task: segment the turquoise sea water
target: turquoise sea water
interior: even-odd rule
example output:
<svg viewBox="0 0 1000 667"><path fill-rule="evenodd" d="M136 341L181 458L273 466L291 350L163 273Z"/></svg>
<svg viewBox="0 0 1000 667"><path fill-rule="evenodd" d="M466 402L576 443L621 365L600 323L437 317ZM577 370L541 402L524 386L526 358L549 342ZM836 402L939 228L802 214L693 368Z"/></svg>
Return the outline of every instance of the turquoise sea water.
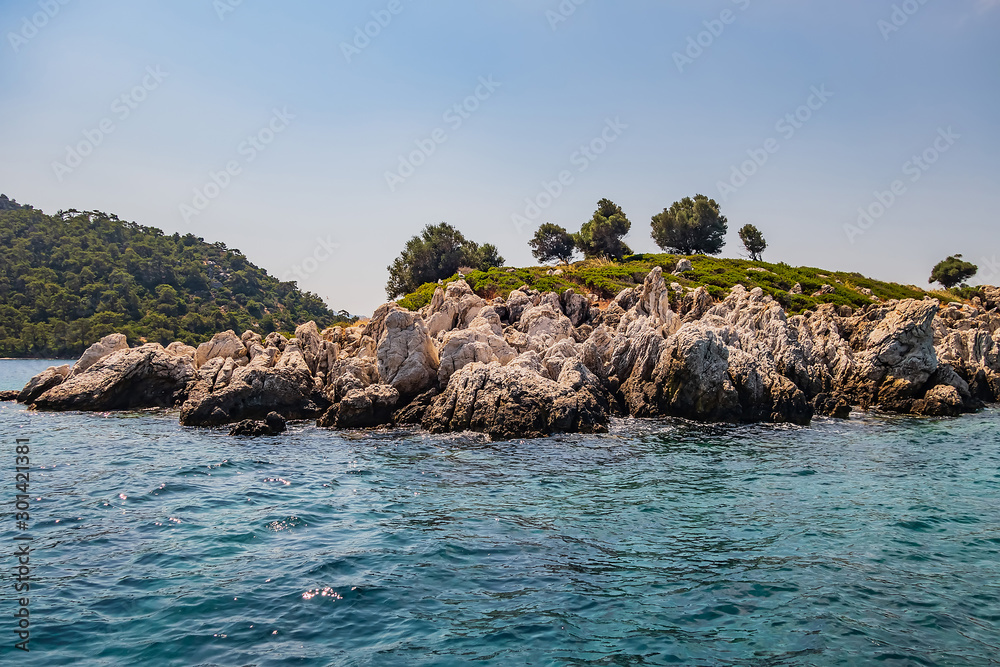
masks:
<svg viewBox="0 0 1000 667"><path fill-rule="evenodd" d="M675 421L618 421L610 434L491 444L471 436L434 437L412 431L335 433L295 424L285 437L233 440L223 431L182 429L174 413L38 414L0 403L0 497L4 502L0 553L13 551L14 438L31 439L31 535L35 538L31 654L14 653L10 558L0 571L0 663L39 665L662 665L1000 665L1000 411L953 420L859 418L851 422L817 421L811 428L701 426ZM25 371L27 362L0 362L0 384Z"/></svg>

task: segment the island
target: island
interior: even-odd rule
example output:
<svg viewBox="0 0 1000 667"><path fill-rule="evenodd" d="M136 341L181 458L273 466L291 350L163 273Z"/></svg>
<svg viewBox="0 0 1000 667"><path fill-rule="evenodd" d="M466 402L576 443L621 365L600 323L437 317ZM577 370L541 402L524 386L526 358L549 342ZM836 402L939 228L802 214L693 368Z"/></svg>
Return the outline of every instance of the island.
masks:
<svg viewBox="0 0 1000 667"><path fill-rule="evenodd" d="M1000 396L1000 288L984 286L971 304L930 297L883 300L873 295L863 307L825 303L794 315L761 287L736 284L720 299L703 286L684 287L679 276L692 269L690 259L678 258L673 266L653 266L641 282L607 299L573 290L543 291L524 285L504 296L485 298L460 277L434 286L429 302L413 310L393 301L382 305L368 321L322 329L310 320L292 334L223 331L199 346L151 343L130 348L123 334L110 334L91 346L74 366L53 367L33 378L16 397L36 411L101 411L178 408L180 423L192 427L238 426L233 433L279 433L285 420L316 420L317 427L339 429L416 425L434 433L474 431L496 440L606 431L614 417L675 417L704 422L809 424L815 416L849 418L854 409L946 418L980 410ZM748 267L748 280L769 269Z"/></svg>

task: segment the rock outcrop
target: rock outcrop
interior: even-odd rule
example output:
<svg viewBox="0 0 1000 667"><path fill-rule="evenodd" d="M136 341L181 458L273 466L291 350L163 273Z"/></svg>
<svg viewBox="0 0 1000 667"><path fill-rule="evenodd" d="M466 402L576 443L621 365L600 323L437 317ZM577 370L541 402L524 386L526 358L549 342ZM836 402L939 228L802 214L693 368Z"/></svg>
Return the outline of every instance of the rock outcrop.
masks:
<svg viewBox="0 0 1000 667"><path fill-rule="evenodd" d="M876 405L900 412L907 412L909 406L937 369L939 363L934 346L933 321L939 307L938 302L909 300L891 308L878 309L871 311L855 332L851 342L855 352L855 370L845 390L863 407Z"/></svg>
<svg viewBox="0 0 1000 667"><path fill-rule="evenodd" d="M185 397L188 386L197 376L194 367L189 358L169 354L160 344L148 344L134 349L123 349L105 357L79 374L71 374L69 378L35 398L32 404L35 409L53 411L107 411L176 406Z"/></svg>
<svg viewBox="0 0 1000 667"><path fill-rule="evenodd" d="M436 385L440 361L438 352L420 315L401 309L395 308L386 314L377 350L378 372L383 383L391 385L402 396L412 398Z"/></svg>
<svg viewBox="0 0 1000 667"><path fill-rule="evenodd" d="M432 389L414 399L408 405L397 410L392 416L392 422L397 425L403 426L410 425L420 425L426 413L440 393L438 389Z"/></svg>
<svg viewBox="0 0 1000 667"><path fill-rule="evenodd" d="M199 346L196 350L194 358L195 367L199 368L215 358L232 358L239 359L247 356L247 350L242 341L233 331L229 330L215 335L211 340Z"/></svg>
<svg viewBox="0 0 1000 667"><path fill-rule="evenodd" d="M369 428L391 423L400 397L399 392L390 385L371 385L363 390L357 389L350 391L340 402L333 406L318 420L317 425L321 427L352 428Z"/></svg>
<svg viewBox="0 0 1000 667"><path fill-rule="evenodd" d="M1000 309L1000 287L990 286L983 286L981 289L983 296L982 302L986 310Z"/></svg>
<svg viewBox="0 0 1000 667"><path fill-rule="evenodd" d="M517 353L504 338L500 319L492 306L481 309L476 317L466 329L446 331L441 339L437 377L439 386L446 386L452 375L466 365L476 362L485 363L498 362L504 366L517 357Z"/></svg>
<svg viewBox="0 0 1000 667"><path fill-rule="evenodd" d="M978 400L992 402L1000 393L1000 324L1000 314L993 310L987 311L983 308L959 307L953 305L943 309L935 320L934 341L937 354L940 362L951 366L969 386L971 394Z"/></svg>
<svg viewBox="0 0 1000 667"><path fill-rule="evenodd" d="M278 367L264 368L247 365L236 370L229 381L219 389L210 386L206 380L201 380L192 391L190 398L181 406L180 421L185 426L216 426L247 420L263 419L269 413L276 412L287 419L313 419L329 404L317 388L300 353L292 353L297 357ZM282 361L289 353L287 349Z"/></svg>
<svg viewBox="0 0 1000 667"><path fill-rule="evenodd" d="M81 374L105 358L116 352L129 349L125 335L118 333L114 333L104 337L101 341L90 346L72 368L72 374L77 375Z"/></svg>
<svg viewBox="0 0 1000 667"><path fill-rule="evenodd" d="M169 354L180 357L189 357L193 362L197 352L196 348L179 342L172 342L164 350Z"/></svg>
<svg viewBox="0 0 1000 667"><path fill-rule="evenodd" d="M36 399L51 389L63 383L71 373L71 368L67 364L59 367L50 367L33 377L17 395L18 402L28 405L33 404Z"/></svg>
<svg viewBox="0 0 1000 667"><path fill-rule="evenodd" d="M244 420L234 425L230 431L230 436L258 437L279 435L287 430L286 420L279 414L273 411L267 415L264 420L260 421L254 420Z"/></svg>
<svg viewBox="0 0 1000 667"><path fill-rule="evenodd" d="M544 436L561 432L605 432L610 416L588 389L584 380L572 375L555 382L521 366L512 365L505 367L496 362L486 364L475 362L453 375L444 393L435 400L424 416L422 425L433 433L470 430L485 433L495 439ZM576 371L590 373L580 364Z"/></svg>
<svg viewBox="0 0 1000 667"><path fill-rule="evenodd" d="M462 279L437 288L430 303L417 313L386 303L366 324L320 331L312 321L297 328L295 336L222 333L196 349L179 343L124 349L124 337L108 337L91 347L75 367L51 368L31 380L18 397L40 409L108 410L181 405L181 423L193 426L236 424L233 433L266 433L268 414L287 419L313 419L326 428L365 428L387 424L421 426L433 432L478 431L497 439L606 430L612 416L677 417L708 422L808 424L815 416L848 419L855 408L934 417L956 416L1000 400L1000 315L990 299L1000 298L1000 290L988 287L974 305L942 305L933 299L878 302L857 310L830 304L790 317L778 303L759 289L734 288L719 302L704 288L691 289L665 280L663 269L656 268L636 287L623 290L602 308L595 295L541 293L523 285L506 298L482 299Z"/></svg>

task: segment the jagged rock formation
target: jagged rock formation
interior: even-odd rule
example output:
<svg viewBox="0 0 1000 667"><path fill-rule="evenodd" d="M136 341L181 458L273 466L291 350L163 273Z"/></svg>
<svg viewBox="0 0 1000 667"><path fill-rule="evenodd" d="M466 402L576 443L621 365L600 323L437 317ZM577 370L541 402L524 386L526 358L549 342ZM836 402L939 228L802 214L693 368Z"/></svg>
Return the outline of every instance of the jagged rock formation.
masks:
<svg viewBox="0 0 1000 667"><path fill-rule="evenodd" d="M246 356L213 358L199 369L199 378L189 390L186 400L181 407L180 422L187 426L215 426L246 420L260 420L273 411L288 419L314 418L329 404L311 371L300 349L300 338L287 341L283 352L278 353L276 348L262 348L257 344L255 357L248 362Z"/></svg>
<svg viewBox="0 0 1000 667"><path fill-rule="evenodd" d="M972 411L1000 398L1000 316L996 309L1000 290L987 288L977 306L942 306L934 300L875 303L856 312L827 305L793 318L761 290L735 287L725 299L716 303L704 288L686 290L655 268L638 287L624 290L605 307L573 291L543 294L524 286L503 299L483 300L462 280L437 289L431 302L417 313L386 303L367 324L319 331L314 322L299 326L293 338L224 332L196 349L179 344L122 349L123 339L108 337L90 349L74 368L50 369L30 381L18 398L40 409L107 410L179 404L182 424L202 427L251 421L234 431L253 433L264 428L259 421L272 413L287 419L316 419L323 428L358 428L392 424L420 425L433 432L477 430L496 439L606 430L612 416L678 417L711 422L808 424L816 414L847 419L853 407L917 415L950 416Z"/></svg>
<svg viewBox="0 0 1000 667"><path fill-rule="evenodd" d="M434 386L440 364L439 354L421 317L403 309L396 308L389 311L382 322L382 327L376 350L379 376L385 384L391 385L402 396L414 397Z"/></svg>
<svg viewBox="0 0 1000 667"><path fill-rule="evenodd" d="M496 440L523 437L540 437L560 432L606 432L609 413L596 379L579 361L567 365L556 382L540 374L545 370L536 361L533 366L529 359L524 363L513 363L505 367L496 362L485 364L476 362L467 366L453 376L445 392L430 405L422 420L423 426L434 433L471 430L486 433Z"/></svg>
<svg viewBox="0 0 1000 667"><path fill-rule="evenodd" d="M341 400L333 406L318 420L317 425L322 427L355 428L375 427L392 422L393 414L399 402L400 393L390 385L373 384L363 389L353 389Z"/></svg>

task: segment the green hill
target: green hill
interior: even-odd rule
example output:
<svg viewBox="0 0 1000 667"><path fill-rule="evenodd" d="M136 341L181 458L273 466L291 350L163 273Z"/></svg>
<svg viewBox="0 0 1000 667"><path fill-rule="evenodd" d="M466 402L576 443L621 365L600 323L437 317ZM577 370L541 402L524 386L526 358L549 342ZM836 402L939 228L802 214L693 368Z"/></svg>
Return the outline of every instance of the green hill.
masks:
<svg viewBox="0 0 1000 667"><path fill-rule="evenodd" d="M717 300L725 297L733 286L740 283L749 289L760 287L782 304L789 313L799 313L825 303L858 307L872 303L873 299L862 290L868 290L881 300L912 298L922 299L926 294L945 301L956 301L956 297L940 292L928 292L915 287L874 280L857 273L847 273L804 267L701 256L691 256L692 270L678 276L665 276L668 283L676 282L685 287L704 286ZM623 289L640 285L653 267L661 266L666 274L673 271L681 257L664 254L645 254L626 257L620 264L593 260L578 262L567 267L539 267L519 269L495 268L487 272L473 271L464 278L479 296L486 298L507 297L511 291L525 284L534 289L561 293L571 288L583 294L594 293L604 299L612 298ZM429 283L398 301L405 308L415 309L429 303L437 284ZM825 285L833 288L832 293L814 297ZM798 282L802 287L802 294L790 293ZM460 276L454 276L444 282L456 281ZM562 270L562 275L551 275L555 270Z"/></svg>
<svg viewBox="0 0 1000 667"><path fill-rule="evenodd" d="M239 333L250 328L264 335L273 331L289 332L304 321L315 320L321 328L350 320L346 313L334 314L317 295L300 291L294 282L281 282L248 261L241 251L188 234L167 236L157 229L119 220L116 216L98 212L65 211L52 216L0 196L0 357L50 356L73 357L102 336L114 332L126 333L130 345L145 342L200 344L217 332L232 329Z"/></svg>

